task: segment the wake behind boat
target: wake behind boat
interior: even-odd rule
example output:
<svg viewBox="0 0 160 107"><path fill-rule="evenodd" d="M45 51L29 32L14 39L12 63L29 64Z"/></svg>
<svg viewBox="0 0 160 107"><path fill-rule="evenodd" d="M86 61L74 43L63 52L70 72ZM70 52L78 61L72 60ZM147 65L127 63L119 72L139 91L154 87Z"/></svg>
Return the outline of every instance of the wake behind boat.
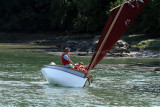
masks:
<svg viewBox="0 0 160 107"><path fill-rule="evenodd" d="M61 66L54 66L48 65L43 67L41 71L42 71L43 74L48 81L50 83L54 85L66 86L73 87L85 87L88 82L89 84L92 77L89 73L103 58L107 53L115 44L129 27L130 26L141 11L147 2L149 0L128 0L130 1L124 0L124 2L119 6L111 10L111 12L107 22L102 33L96 48L91 60L90 64L89 64L85 67L86 73L79 71L80 70L71 69Z"/></svg>

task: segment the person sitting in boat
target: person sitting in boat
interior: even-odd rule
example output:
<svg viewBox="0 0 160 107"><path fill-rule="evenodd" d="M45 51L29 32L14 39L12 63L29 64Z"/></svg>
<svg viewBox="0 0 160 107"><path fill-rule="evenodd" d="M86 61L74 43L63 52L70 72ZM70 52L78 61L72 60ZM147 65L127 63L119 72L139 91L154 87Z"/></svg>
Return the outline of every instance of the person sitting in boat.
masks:
<svg viewBox="0 0 160 107"><path fill-rule="evenodd" d="M83 68L83 62L80 62L79 64L79 68Z"/></svg>
<svg viewBox="0 0 160 107"><path fill-rule="evenodd" d="M86 71L83 66L83 62L80 62L79 65L79 70L85 72Z"/></svg>
<svg viewBox="0 0 160 107"><path fill-rule="evenodd" d="M62 64L65 66L63 67L74 68L74 63L72 62L68 53L70 52L70 48L66 48L65 47L64 52L61 57L62 61Z"/></svg>
<svg viewBox="0 0 160 107"><path fill-rule="evenodd" d="M83 62L79 62L81 63L76 63L74 67L74 69L79 70L81 70L83 67Z"/></svg>
<svg viewBox="0 0 160 107"><path fill-rule="evenodd" d="M86 71L83 67L83 62L79 62L81 63L76 63L74 67L74 69L84 72Z"/></svg>

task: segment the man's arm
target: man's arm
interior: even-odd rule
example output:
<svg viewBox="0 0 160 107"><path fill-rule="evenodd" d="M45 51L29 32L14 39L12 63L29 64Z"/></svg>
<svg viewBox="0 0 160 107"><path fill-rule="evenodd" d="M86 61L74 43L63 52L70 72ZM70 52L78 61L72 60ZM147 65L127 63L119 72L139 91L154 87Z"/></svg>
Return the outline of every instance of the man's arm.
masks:
<svg viewBox="0 0 160 107"><path fill-rule="evenodd" d="M69 62L73 65L75 66L75 65L69 58Z"/></svg>
<svg viewBox="0 0 160 107"><path fill-rule="evenodd" d="M63 58L68 61L73 65L74 65L74 64L67 55L64 55Z"/></svg>

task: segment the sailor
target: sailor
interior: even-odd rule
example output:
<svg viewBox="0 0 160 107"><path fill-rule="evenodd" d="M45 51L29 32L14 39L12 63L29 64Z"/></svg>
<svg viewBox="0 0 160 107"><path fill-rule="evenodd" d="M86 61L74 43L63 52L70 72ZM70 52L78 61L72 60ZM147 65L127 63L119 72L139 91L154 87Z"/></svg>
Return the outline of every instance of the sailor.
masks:
<svg viewBox="0 0 160 107"><path fill-rule="evenodd" d="M74 63L72 62L68 53L70 52L70 48L66 48L65 47L64 52L61 57L62 61L62 64L65 66L63 67L74 68Z"/></svg>
<svg viewBox="0 0 160 107"><path fill-rule="evenodd" d="M76 63L74 67L74 69L82 71L83 66L83 62L78 62L80 63Z"/></svg>
<svg viewBox="0 0 160 107"><path fill-rule="evenodd" d="M80 62L79 64L79 68L83 68L83 62Z"/></svg>

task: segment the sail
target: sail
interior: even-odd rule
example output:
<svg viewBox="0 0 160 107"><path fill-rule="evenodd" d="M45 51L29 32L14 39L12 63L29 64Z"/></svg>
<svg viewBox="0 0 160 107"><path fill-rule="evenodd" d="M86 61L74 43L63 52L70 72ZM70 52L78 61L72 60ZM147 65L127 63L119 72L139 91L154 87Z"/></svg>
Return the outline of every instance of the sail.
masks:
<svg viewBox="0 0 160 107"><path fill-rule="evenodd" d="M115 7L117 8L112 9L107 22L106 23L105 27L102 33L98 43L95 51L92 58L90 63L87 69L89 71L93 69L103 58L106 54L115 44L120 38L132 23L147 2L149 0L131 0L127 2L124 2L121 6Z"/></svg>

